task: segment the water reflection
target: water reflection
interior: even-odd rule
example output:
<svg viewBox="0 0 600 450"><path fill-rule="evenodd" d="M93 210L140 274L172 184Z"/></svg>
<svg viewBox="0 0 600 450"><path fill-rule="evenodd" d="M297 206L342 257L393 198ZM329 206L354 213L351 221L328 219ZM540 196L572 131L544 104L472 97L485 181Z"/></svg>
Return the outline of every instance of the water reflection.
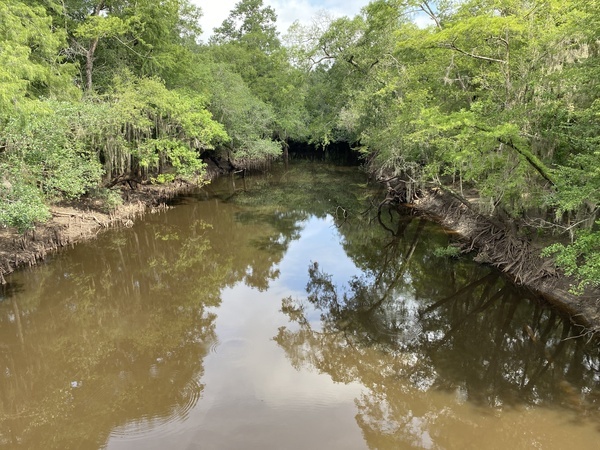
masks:
<svg viewBox="0 0 600 450"><path fill-rule="evenodd" d="M73 250L76 255L60 256L53 263L28 273L27 292L15 292L0 310L0 377L0 444L10 447L36 448L97 448L103 445L111 428L127 423L162 422L183 417L201 395L202 360L214 338L214 314L206 312L206 306L219 303L219 289L225 277L218 271L208 270L210 246L203 223L193 222L186 231L186 240L180 239L176 229L160 223L104 236L96 242ZM190 273L200 274L201 283L192 283Z"/></svg>
<svg viewBox="0 0 600 450"><path fill-rule="evenodd" d="M577 338L579 330L529 294L507 282L497 273L463 262L434 257L434 249L444 239L423 220L404 216L385 226L394 232L370 237L370 249L362 248L361 229L344 228L348 253L363 270L363 275L352 278L345 287L332 283L332 275L322 270L316 260L308 267L307 299L290 297L283 300L282 310L295 325L280 328L275 340L285 351L292 364L297 368L312 367L342 383L360 382L366 389L357 402L357 421L370 448L463 448L451 427L473 434L472 414L466 413L465 407L479 408L482 415L497 411L520 411L524 420L524 411L533 406L555 410L567 420L595 423L600 418L599 403L600 358L597 347ZM536 432L511 441L517 447L538 444ZM439 401L444 393L451 393L456 402ZM462 443L470 448L476 441Z"/></svg>
<svg viewBox="0 0 600 450"><path fill-rule="evenodd" d="M364 182L365 175L353 170L309 165L244 180L223 179L194 196L179 199L177 208L147 217L131 229L115 230L54 257L49 264L11 276L9 288L0 293L0 447L11 448L198 448L408 448L491 448L473 430L484 429L486 439L512 437L509 446L527 448L544 443L539 436L551 436L557 446L576 429L580 444L594 442L598 435L589 423L598 419L598 348L572 336L578 333L566 321L494 272L466 261L435 257L435 249L448 245L448 237L436 226L419 218L391 211L380 216L384 228L362 198L364 186L354 189L350 186ZM536 428L545 424L552 432L540 433ZM570 419L586 427L563 424ZM577 442L572 436L564 445Z"/></svg>
<svg viewBox="0 0 600 450"><path fill-rule="evenodd" d="M49 264L28 273L17 274L15 278L27 278L28 289L22 293L15 289L4 294L6 298L0 310L0 355L2 379L0 394L0 445L28 448L99 448L113 428L124 434L157 427L168 433L168 423L184 419L202 393L203 360L216 339L214 331L215 307L221 303L221 289L241 281L263 289L275 275L272 268L284 251L257 251L256 246L248 242L246 233L251 233L258 240L271 240L278 232L259 223L243 225L243 233L233 231L241 226L230 207L209 203L200 208L194 207L153 217L133 228L104 235L98 241L74 248L68 255L62 254Z"/></svg>
<svg viewBox="0 0 600 450"><path fill-rule="evenodd" d="M331 199L321 199L323 186L330 183L331 169L318 172L300 170L292 181L282 179L279 194L264 188L271 185L270 176L257 178L251 182L229 187L227 179L196 198L181 199L180 206L166 213L148 217L131 229L111 232L59 255L49 264L13 275L0 300L0 446L28 448L98 448L105 444L109 435L147 433L151 428L169 434L171 424L184 420L203 394L203 360L217 341L214 328L223 289L241 284L263 291L280 275L277 267L290 243L299 237L303 222L311 213L296 208L300 205L313 208L322 203L320 214L324 216ZM309 183L313 189L298 190L299 183Z"/></svg>

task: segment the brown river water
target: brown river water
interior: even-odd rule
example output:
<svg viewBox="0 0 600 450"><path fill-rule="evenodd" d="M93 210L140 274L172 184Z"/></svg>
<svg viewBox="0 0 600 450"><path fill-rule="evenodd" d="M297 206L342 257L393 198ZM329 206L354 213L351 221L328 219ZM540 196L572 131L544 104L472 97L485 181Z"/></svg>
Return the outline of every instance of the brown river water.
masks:
<svg viewBox="0 0 600 450"><path fill-rule="evenodd" d="M598 343L579 336L581 331L524 289L517 288L493 270L462 258L443 257L451 236L435 224L406 213L385 210L378 221L374 189L358 169L316 164L298 164L246 179L224 177L196 194L177 199L171 210L146 216L131 228L105 231L94 240L62 251L38 267L13 274L0 294L0 448L12 449L530 449L600 448L600 358Z"/></svg>

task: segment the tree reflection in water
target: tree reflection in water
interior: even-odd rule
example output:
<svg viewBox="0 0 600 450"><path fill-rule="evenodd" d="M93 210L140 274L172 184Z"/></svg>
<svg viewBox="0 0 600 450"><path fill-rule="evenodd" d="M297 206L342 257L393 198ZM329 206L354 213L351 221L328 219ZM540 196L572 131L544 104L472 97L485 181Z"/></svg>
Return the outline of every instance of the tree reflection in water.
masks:
<svg viewBox="0 0 600 450"><path fill-rule="evenodd" d="M208 270L214 262L206 257L210 247L203 222L194 222L188 231L188 238L180 241L177 229L161 224L111 234L72 252L85 252L74 258L61 257L29 274L31 285L25 293L10 293L11 301L21 309L13 314L5 308L0 309L0 355L2 375L0 393L0 445L12 448L98 448L103 446L111 429L123 425L143 427L145 422L158 423L181 419L200 397L203 387L199 381L203 372L202 362L215 338L214 329L215 315L206 309L219 303L219 291L224 279L223 272ZM14 337L19 315L23 324L19 342ZM189 276L190 271L201 274L204 283L198 284Z"/></svg>
<svg viewBox="0 0 600 450"><path fill-rule="evenodd" d="M359 399L357 421L371 447L404 448L408 445L427 446L449 427L468 421L434 394L452 392L463 405L503 408L534 404L560 406L597 419L598 350L572 337L578 331L526 293L509 285L496 273L463 261L435 257L434 249L447 244L447 237L426 221L405 215L382 214L387 229L369 225L358 190L338 188L363 182L363 176L346 170L309 170L303 166L281 173L275 183L271 175L248 181L249 190L229 192L219 202L219 191L202 203L193 200L164 214L150 216L129 230L117 230L57 256L52 263L11 277L12 286L0 294L0 448L101 448L112 434L167 433L172 421L182 421L203 392L204 359L215 342L215 320L223 289L242 283L263 292L278 275L280 261L309 218L333 216L345 251L363 275L337 287L316 259L309 267L308 300L285 299L282 309L295 324L280 329L276 339L294 365L315 367L340 382L361 382L366 388Z"/></svg>
<svg viewBox="0 0 600 450"><path fill-rule="evenodd" d="M277 188L273 188L271 176L248 179L250 189L230 192L217 189L202 202L184 198L179 200L183 205L164 214L150 215L130 229L116 230L54 257L51 264L43 265L30 272L15 273L10 280L24 280L0 291L0 447L97 449L104 446L112 433L129 435L150 430L168 432L170 422L184 419L201 395L204 358L216 341L215 320L223 289L241 283L264 292L279 274L277 267L291 242L298 238L304 220L314 213L325 216L332 203L355 198L351 190L339 192L331 177L347 181L364 176L348 169L307 170L302 165L282 174Z"/></svg>
<svg viewBox="0 0 600 450"><path fill-rule="evenodd" d="M444 402L436 405L434 392L453 392L459 403L467 403L479 408L510 409L530 406L562 408L582 420L586 418L599 419L600 360L597 346L577 337L580 330L526 291L515 287L494 271L461 261L453 261L433 256L435 241L424 237L423 230L429 226L423 219L413 220L406 216L395 225L393 233L380 234L381 241L364 248L352 247L353 235L361 231L346 229L348 252L363 270L365 275L351 279L347 287L334 285L330 274L324 273L315 261L308 267L307 300L287 298L282 301L282 310L294 324L280 328L275 340L284 350L294 367L313 367L342 383L359 382L365 387L364 394L356 401L358 409L357 420L371 448L431 447L448 421L461 421Z"/></svg>

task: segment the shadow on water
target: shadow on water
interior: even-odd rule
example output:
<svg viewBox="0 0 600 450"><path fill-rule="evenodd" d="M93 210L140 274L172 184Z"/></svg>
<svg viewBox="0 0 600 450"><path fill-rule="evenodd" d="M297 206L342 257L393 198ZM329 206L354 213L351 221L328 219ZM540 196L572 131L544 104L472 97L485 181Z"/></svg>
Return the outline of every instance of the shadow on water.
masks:
<svg viewBox="0 0 600 450"><path fill-rule="evenodd" d="M23 291L24 287L22 283L17 283L11 282L13 283L7 283L0 286L0 303L7 301L17 294Z"/></svg>
<svg viewBox="0 0 600 450"><path fill-rule="evenodd" d="M360 153L352 148L352 145L346 142L333 142L324 147L293 141L289 143L289 156L291 160L305 160L327 162L339 165L348 166L358 166L361 162Z"/></svg>

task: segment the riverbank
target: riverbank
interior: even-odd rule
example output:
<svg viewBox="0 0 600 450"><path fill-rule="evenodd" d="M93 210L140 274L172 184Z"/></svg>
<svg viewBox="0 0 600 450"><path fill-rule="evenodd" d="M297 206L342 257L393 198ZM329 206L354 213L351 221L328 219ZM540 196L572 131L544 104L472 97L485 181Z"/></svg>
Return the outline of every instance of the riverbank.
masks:
<svg viewBox="0 0 600 450"><path fill-rule="evenodd" d="M459 200L450 194L439 189L431 189L415 198L412 204L416 210L431 217L435 220L458 234L462 242L462 249L466 251L476 251L475 260L482 263L493 265L508 275L518 284L528 288L571 317L572 322L582 326L582 334L593 336L600 331L600 292L596 289L588 289L580 295L573 295L569 290L572 285L577 285L576 280L567 276L555 267L551 259L540 257L541 248L523 238L513 236L503 224L479 214L467 204Z"/></svg>
<svg viewBox="0 0 600 450"><path fill-rule="evenodd" d="M157 212L167 207L166 202L176 196L195 188L195 186L181 181L176 181L167 185L137 184L134 189L124 185L120 191L124 203L113 211L107 212L103 210L100 203L91 199L83 199L69 204L65 203L52 206L50 210L52 217L47 223L37 225L23 234L12 228L0 229L0 284L6 284L5 276L22 267L32 266L45 259L48 254L81 241L92 239L105 229L118 226L133 226L133 221L147 213Z"/></svg>
<svg viewBox="0 0 600 450"><path fill-rule="evenodd" d="M591 289L576 297L568 291L575 281L559 271L549 258L539 257L541 249L525 239L512 236L502 224L476 213L476 211L447 192L437 189L432 189L412 200L411 205L418 211L457 233L461 238L463 250L478 252L475 261L495 266L512 278L514 282L528 288L571 317L572 322L585 327L584 333L594 334L600 331L600 292ZM91 200L69 204L54 205L51 209L52 219L23 234L19 234L16 229L0 229L0 284L6 284L5 276L21 267L32 266L45 259L47 255L59 249L87 239L93 239L103 230L116 226L131 226L136 218L165 208L167 200L196 187L179 181L166 185L138 185L133 189L124 184L120 191L125 202L113 212L107 213ZM209 163L211 179L225 171L217 165L212 168ZM407 194L395 190L396 200L404 202Z"/></svg>
<svg viewBox="0 0 600 450"><path fill-rule="evenodd" d="M81 199L73 202L54 205L50 208L52 218L45 223L38 224L32 229L20 234L15 228L0 228L0 285L6 284L5 276L22 267L31 267L44 260L48 254L81 241L95 238L104 229L119 226L133 226L133 221L148 212L152 213L166 208L166 202L176 196L193 190L198 186L179 180L162 185L131 183L121 180L118 184L123 203L109 213L104 209L102 203L93 199ZM231 173L235 169L229 161L214 156L204 158L206 169L205 179L210 181L224 174Z"/></svg>

